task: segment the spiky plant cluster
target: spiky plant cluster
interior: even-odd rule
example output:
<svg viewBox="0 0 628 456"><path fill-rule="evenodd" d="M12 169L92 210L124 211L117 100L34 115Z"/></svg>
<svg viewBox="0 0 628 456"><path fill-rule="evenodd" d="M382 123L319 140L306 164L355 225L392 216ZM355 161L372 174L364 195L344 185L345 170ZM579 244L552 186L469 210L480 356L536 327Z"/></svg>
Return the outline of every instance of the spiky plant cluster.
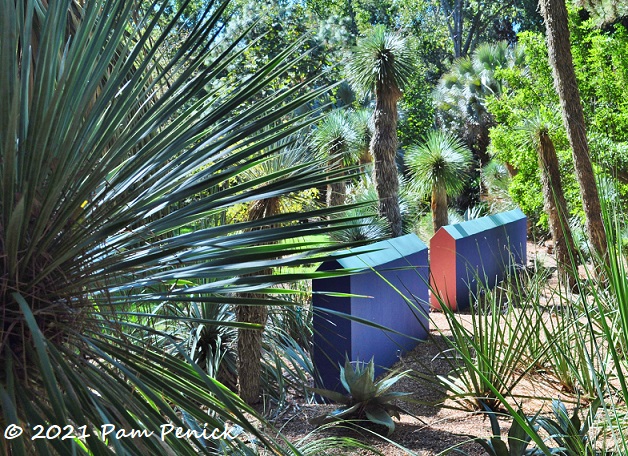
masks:
<svg viewBox="0 0 628 456"><path fill-rule="evenodd" d="M310 423L318 425L345 420L358 420L366 418L372 422L386 427L389 435L394 431L395 427L392 417L399 419L403 409L393 402L397 400L407 398L411 393L389 391L396 383L408 373L389 374L381 380L375 381L375 370L373 358L368 363L357 361L354 366L347 357L344 367L340 365L340 382L349 395L342 394L336 391L321 389L313 389L313 391L342 405L337 409L327 414L311 419Z"/></svg>
<svg viewBox="0 0 628 456"><path fill-rule="evenodd" d="M312 255L327 252L333 247L296 242L288 246L276 241L323 233L344 222L335 218L322 228L315 222L296 225L295 220L333 216L333 210L290 213L228 225L210 223L235 204L262 200L314 188L327 178L318 162L288 167L273 175L246 182L241 173L263 162L270 146L299 132L313 120L292 115L296 108L321 96L327 87L305 91L306 83L277 93L264 90L290 67L296 44L275 56L247 80L225 82L224 75L244 51L237 44L223 41L225 2L209 2L199 14L197 23L181 25L184 8L168 16L169 1L147 6L127 0L93 0L80 5L66 0L0 1L0 283L0 397L2 402L0 428L12 423L27 429L23 439L0 440L0 454L211 454L212 444L199 438L179 439L174 433L164 438L116 439L102 434L101 425L158 432L163 423L187 429L190 420L223 430L227 421L237 423L268 446L277 446L241 413L256 413L193 362L183 349L169 353L145 335L160 333L153 323L164 316L145 310L158 304L178 306L184 303L259 304L261 299L277 305L269 296L273 284L302 278L263 275L271 266L310 263ZM30 440L33 424L86 426L86 439ZM170 317L211 324L231 324L226 321L210 321L190 315ZM257 291L255 299L237 298L239 292ZM243 441L225 442L243 450Z"/></svg>
<svg viewBox="0 0 628 456"><path fill-rule="evenodd" d="M378 26L371 31L368 36L364 37L356 48L348 68L349 82L364 96L377 95L378 91L387 91L400 92L409 79L414 69L411 49L408 43L400 34L388 31L382 26Z"/></svg>
<svg viewBox="0 0 628 456"><path fill-rule="evenodd" d="M424 196L431 195L431 201L434 232L448 223L447 211L448 203L448 197L456 196L463 191L465 182L472 160L471 152L458 138L451 134L437 130L429 132L423 144L411 147L406 154L405 161L411 172L411 180L410 187L420 195Z"/></svg>

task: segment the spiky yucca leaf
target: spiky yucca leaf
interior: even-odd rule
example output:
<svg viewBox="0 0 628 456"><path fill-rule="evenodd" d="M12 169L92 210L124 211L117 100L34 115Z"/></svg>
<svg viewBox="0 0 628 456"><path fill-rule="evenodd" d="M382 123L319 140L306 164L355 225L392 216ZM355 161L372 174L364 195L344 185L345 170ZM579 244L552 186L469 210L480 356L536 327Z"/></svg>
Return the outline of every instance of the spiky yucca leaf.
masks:
<svg viewBox="0 0 628 456"><path fill-rule="evenodd" d="M224 74L238 57L238 43L220 43L225 2L209 3L201 20L184 34L178 26L179 14L163 19L168 1L139 8L141 1L103 0L87 1L72 27L68 27L69 0L29 1L0 0L0 297L0 363L2 367L0 428L19 423L27 432L22 438L0 441L1 454L190 454L211 453L213 442L177 438L174 433L158 438L161 424L187 428L181 413L211 428L224 429L227 421L238 424L269 446L277 447L249 421L256 413L222 385L209 377L182 351L169 354L137 334L155 331L149 324L158 316L144 310L155 304L202 303L257 304L233 294L240 291L272 292L272 285L285 279L276 275L260 276L256 273L278 264L295 265L310 262L312 255L331 248L306 242L265 246L269 242L342 228L342 220L334 220L321 227L316 222L260 231L253 228L332 215L334 209L295 214L225 226L208 223L236 203L259 200L314 187L327 178L315 163L286 170L289 180L278 174L251 182L240 178L241 173L259 163L263 150L307 125L310 119L291 116L294 109L318 96L326 89L304 91L305 85L262 96L263 89L287 69L294 46L273 58L253 76L232 86L221 83ZM86 439L30 440L33 425L86 426ZM107 423L119 429L157 432L153 438L104 438L101 426ZM224 442L247 452L242 441ZM179 39L179 47L169 48L172 37Z"/></svg>

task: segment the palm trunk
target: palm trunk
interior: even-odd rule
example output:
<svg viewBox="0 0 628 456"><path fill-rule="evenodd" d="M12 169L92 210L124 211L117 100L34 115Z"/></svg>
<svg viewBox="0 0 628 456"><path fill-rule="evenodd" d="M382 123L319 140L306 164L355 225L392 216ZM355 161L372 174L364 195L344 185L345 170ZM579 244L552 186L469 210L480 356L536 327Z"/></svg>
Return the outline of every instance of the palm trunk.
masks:
<svg viewBox="0 0 628 456"><path fill-rule="evenodd" d="M576 79L571 51L567 12L564 0L538 0L545 21L550 65L552 66L555 86L560 99L563 120L572 150L576 174L580 189L580 193L586 218L586 228L589 239L600 258L606 259L607 242L598 192L589 153L584 116Z"/></svg>
<svg viewBox="0 0 628 456"><path fill-rule="evenodd" d="M267 306L263 304L264 295L252 293L242 293L240 297L251 299L259 299L260 305L237 305L236 310L236 318L238 322L252 323L261 325L262 329L239 329L237 345L238 353L238 370L239 396L248 404L256 404L261 400L262 346L262 339L264 327L267 321L268 313ZM253 202L249 209L248 219L253 222L278 214L281 210L279 198L269 198L269 199ZM272 274L272 269L265 269L254 275L268 275ZM262 226L255 229L263 229Z"/></svg>
<svg viewBox="0 0 628 456"><path fill-rule="evenodd" d="M237 345L238 353L238 366L239 396L248 404L255 404L259 402L261 397L262 341L263 329L239 329ZM268 317L268 308L264 305L239 305L236 309L236 313L237 321L265 325ZM251 298L259 297L254 294L243 294L242 297Z"/></svg>
<svg viewBox="0 0 628 456"><path fill-rule="evenodd" d="M431 207L433 222L433 228L435 233L443 226L448 225L448 210L447 195L444 189L439 189L436 185L433 189L432 196Z"/></svg>
<svg viewBox="0 0 628 456"><path fill-rule="evenodd" d="M570 251L575 260L575 246L567 218L567 206L562 187L558 160L553 143L547 132L542 129L539 133L539 165L541 169L541 179L543 190L545 211L548 215L549 226L554 243L559 279L572 290L577 282L574 268L571 262Z"/></svg>
<svg viewBox="0 0 628 456"><path fill-rule="evenodd" d="M335 182L327 185L327 195L326 202L328 207L344 205L346 196L346 186L344 182Z"/></svg>
<svg viewBox="0 0 628 456"><path fill-rule="evenodd" d="M374 161L375 185L379 199L379 212L381 216L387 219L390 225L392 236L397 237L402 235L402 219L398 200L399 186L396 158L398 142L397 137L397 102L401 96L401 92L397 89L393 89L378 83L375 109L373 113L374 127L374 133L372 137L370 147Z"/></svg>
<svg viewBox="0 0 628 456"><path fill-rule="evenodd" d="M335 182L327 185L326 196L326 203L328 207L343 205L345 203L346 195L346 185L344 181L342 182ZM339 157L341 151L336 147L331 146L330 155L332 158L327 166L329 170L342 169L342 162Z"/></svg>

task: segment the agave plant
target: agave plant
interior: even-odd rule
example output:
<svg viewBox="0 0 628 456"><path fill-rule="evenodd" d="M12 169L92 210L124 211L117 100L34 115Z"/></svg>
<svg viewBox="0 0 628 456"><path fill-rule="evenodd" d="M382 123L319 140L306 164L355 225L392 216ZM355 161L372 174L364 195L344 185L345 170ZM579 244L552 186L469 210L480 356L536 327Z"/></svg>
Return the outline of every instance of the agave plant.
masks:
<svg viewBox="0 0 628 456"><path fill-rule="evenodd" d="M591 404L584 424L579 417L579 413L581 408L579 403L575 408L570 416L564 403L558 399L552 400L552 411L555 418L544 417L537 420L540 427L545 430L558 446L553 453L563 456L582 456L606 454L606 452L602 452L595 448L595 438L591 438L594 434L591 429L594 422L597 411L602 404L602 399L598 397Z"/></svg>
<svg viewBox="0 0 628 456"><path fill-rule="evenodd" d="M310 423L320 425L337 421L353 419L367 419L374 423L387 427L389 436L394 430L395 426L392 417L399 419L401 412L408 413L392 401L402 399L412 393L388 391L394 384L405 376L407 372L402 372L395 375L391 374L376 382L374 372L374 362L372 358L368 363L357 361L354 367L347 357L344 367L340 366L340 379L343 386L349 395L330 390L314 388L313 391L318 394L342 405L341 407L327 414L311 419Z"/></svg>
<svg viewBox="0 0 628 456"><path fill-rule="evenodd" d="M508 433L506 443L501 436L501 429L497 418L495 412L487 408L486 412L489 418L493 435L489 439L475 438L475 441L481 445L489 456L540 456L544 454L538 448L528 448L532 439L517 420L513 421ZM538 430L538 426L534 423L534 418L530 419L521 411L517 411L518 416L529 423L529 428L535 432Z"/></svg>
<svg viewBox="0 0 628 456"><path fill-rule="evenodd" d="M332 209L290 214L226 225L207 223L232 205L315 187L328 178L318 165L284 170L292 179L279 179L279 174L249 182L238 176L264 159L258 155L271 144L288 137L313 120L290 115L297 107L317 98L326 88L304 91L304 84L273 94L263 90L286 69L295 47L286 48L246 80L226 82L224 75L242 52L237 43L220 42L226 4L209 2L195 27L178 29L180 12L163 19L170 1L140 8L140 1L93 0L69 14L69 1L28 1L0 0L0 265L0 366L1 428L22 429L26 435L12 440L0 439L0 454L199 454L213 451L198 438L180 439L173 432L163 437L116 438L103 432L103 424L120 430L158 432L163 424L186 429L187 415L208 428L224 430L227 421L256 436L262 444L278 447L244 416L244 411L256 416L238 397L202 370L182 348L176 353L167 352L137 335L154 331L150 306L168 303L274 304L271 285L304 277L258 274L275 265L299 265L332 248L303 242L267 245L271 242L331 231L343 220L332 219L322 228L315 221L283 228L280 223L334 215ZM30 439L36 426L73 426L77 439ZM239 439L224 442L244 453L251 451ZM179 47L163 49L174 34L179 35ZM204 324L233 324L222 321L199 320ZM256 299L240 297L254 290Z"/></svg>
<svg viewBox="0 0 628 456"><path fill-rule="evenodd" d="M151 313L162 317L150 326L151 330L147 337L147 343L151 343L173 355L185 359L184 353L209 376L216 379L233 391L237 391L236 345L237 331L233 324L235 316L229 305L210 302L199 303L192 301L183 303L163 303L151 309ZM145 328L141 328L140 334L145 333Z"/></svg>

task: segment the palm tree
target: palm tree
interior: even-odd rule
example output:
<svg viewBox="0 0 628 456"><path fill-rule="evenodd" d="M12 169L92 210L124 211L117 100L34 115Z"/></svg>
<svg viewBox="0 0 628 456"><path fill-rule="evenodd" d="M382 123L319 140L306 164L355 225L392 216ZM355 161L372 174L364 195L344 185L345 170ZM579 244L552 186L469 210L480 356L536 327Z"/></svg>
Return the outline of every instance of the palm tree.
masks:
<svg viewBox="0 0 628 456"><path fill-rule="evenodd" d="M526 123L524 127L530 134L532 141L536 145L544 199L545 211L548 215L549 226L554 244L559 278L569 289L573 289L577 282L576 272L572 265L576 258L575 245L569 224L567 203L564 195L560 173L559 163L552 139L549 134L550 126L537 115Z"/></svg>
<svg viewBox="0 0 628 456"><path fill-rule="evenodd" d="M236 321L250 325L238 330L238 371L239 395L248 405L260 402L262 366L262 341L263 333L268 317L268 306L265 302L265 295L257 292L240 293L241 298L251 301L249 305L240 305L236 307ZM270 189L280 181L298 179L306 172L312 172L314 168L322 165L322 160L307 152L307 148L301 143L293 144L283 141L272 146L270 156L255 166L243 172L241 178L249 182L261 182L261 190ZM252 230L271 230L284 224L279 216L289 212L289 200L298 196L290 192L270 193L265 197L248 203L247 220L256 224ZM271 278L274 270L269 267L255 272L253 276ZM259 245L270 245L277 244L278 240L270 240ZM338 177L331 174L330 179L335 177L331 185L337 185ZM264 220L277 220L266 225L260 225ZM288 218L287 225L292 225L292 221Z"/></svg>
<svg viewBox="0 0 628 456"><path fill-rule="evenodd" d="M567 12L565 0L539 0L540 9L545 20L549 59L552 69L555 87L559 96L563 120L571 148L577 180L580 188L580 193L586 218L586 229L590 241L600 259L606 259L607 241L598 191L589 152L584 115L574 69L570 43L570 37Z"/></svg>
<svg viewBox="0 0 628 456"><path fill-rule="evenodd" d="M373 112L373 134L370 147L374 162L375 183L379 200L379 214L390 222L393 237L400 236L402 232L402 220L398 202L399 182L396 161L398 142L397 138L398 102L402 96L402 88L413 72L413 63L408 43L399 34L387 32L384 27L375 27L370 35L360 40L348 65L348 77L351 84L362 94L375 94L375 108Z"/></svg>
<svg viewBox="0 0 628 456"><path fill-rule="evenodd" d="M357 144L357 135L351 124L347 112L336 110L328 114L314 132L312 142L317 151L327 157L329 170L340 170L345 167L353 165L359 158ZM334 181L327 184L326 199L327 206L336 206L344 204L346 193L346 182L340 181Z"/></svg>
<svg viewBox="0 0 628 456"><path fill-rule="evenodd" d="M434 92L434 98L437 109L437 120L441 127L451 129L457 132L472 149L479 159L482 165L487 164L490 160L487 150L489 143L489 129L494 125L494 121L486 105L486 98L490 96L500 96L503 89L503 81L495 76L495 70L509 68L522 64L524 55L522 47L516 45L512 46L503 41L496 43L485 43L478 46L471 56L461 58L455 61L450 71L442 76Z"/></svg>
<svg viewBox="0 0 628 456"><path fill-rule="evenodd" d="M406 152L405 161L412 174L412 185L419 195L431 195L431 206L434 232L443 226L448 224L448 197L457 196L464 188L464 181L472 160L470 151L459 139L450 134L437 130L432 130L428 134L424 143L420 145L412 147Z"/></svg>
<svg viewBox="0 0 628 456"><path fill-rule="evenodd" d="M316 249L314 243L263 245L276 241L324 233L344 222L334 218L321 228L317 222L295 224L297 220L329 216L334 210L315 210L226 225L206 223L235 204L313 188L327 178L318 168L290 169L290 179L281 179L280 173L251 182L240 178L241 173L264 161L258 152L307 126L309 120L290 116L294 109L321 96L328 88L313 89L293 98L305 85L282 93L263 91L289 68L294 47L287 48L245 81L227 82L220 78L239 57L237 42L216 56L208 52L224 25L227 3L211 4L202 20L181 39L178 49L164 49L171 35L179 32L176 13L170 20L155 21L171 7L168 1L143 13L136 2L117 0L85 3L71 39L67 39L68 2L0 0L2 39L0 53L0 345L2 415L0 426L21 425L28 435L12 440L0 439L0 454L214 454L218 451L197 439L178 439L173 432L162 439L101 439L101 425L158 432L164 422L187 429L193 421L224 430L226 421L237 424L280 453L280 446L251 423L244 413L260 417L239 398L206 373L183 352L169 353L145 337L158 331L152 322L166 317L148 310L159 304L179 305L183 303L260 304L260 299L238 298L238 293L263 293L274 285L304 276L260 275L260 271L279 264L302 265L332 248ZM29 430L34 423L83 426L87 439L30 440ZM41 30L40 46L35 50L31 31ZM243 442L223 441L246 455ZM237 327L252 327L244 323L230 323Z"/></svg>

